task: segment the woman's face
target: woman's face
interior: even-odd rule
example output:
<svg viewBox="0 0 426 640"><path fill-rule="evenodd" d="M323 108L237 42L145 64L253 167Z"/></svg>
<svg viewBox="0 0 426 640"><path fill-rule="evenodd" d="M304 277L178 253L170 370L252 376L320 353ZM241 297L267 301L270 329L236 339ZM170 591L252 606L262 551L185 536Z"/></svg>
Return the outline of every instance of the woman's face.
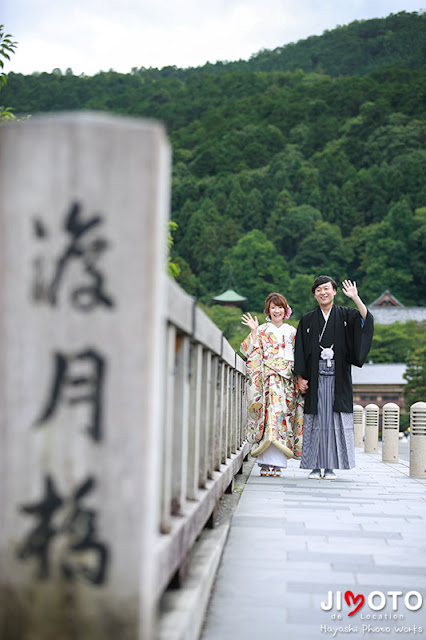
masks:
<svg viewBox="0 0 426 640"><path fill-rule="evenodd" d="M282 323L284 319L285 311L284 307L276 305L272 302L269 307L269 316L274 324L280 324Z"/></svg>

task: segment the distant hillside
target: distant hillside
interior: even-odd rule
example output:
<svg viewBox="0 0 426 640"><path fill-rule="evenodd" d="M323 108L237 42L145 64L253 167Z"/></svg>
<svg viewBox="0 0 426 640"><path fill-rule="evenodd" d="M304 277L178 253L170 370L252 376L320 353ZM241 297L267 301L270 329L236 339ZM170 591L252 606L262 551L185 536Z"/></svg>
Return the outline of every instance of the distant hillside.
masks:
<svg viewBox="0 0 426 640"><path fill-rule="evenodd" d="M387 18L355 23L273 52L261 52L248 61L204 66L198 69L134 69L130 75L106 72L90 77L73 76L72 71L24 75L10 73L0 102L15 109L18 114L79 109L99 110L164 121L173 147L172 217L178 226L174 234L173 260L180 266L179 283L205 304L222 290L231 263L237 291L248 298L249 309L261 311L266 294L275 289L287 293L296 318L311 307L310 282L317 273L330 273L338 281L348 277L356 280L367 304L388 288L406 305L426 305L426 264L424 258L426 243L426 70L423 37L425 15L401 13Z"/></svg>
<svg viewBox="0 0 426 640"><path fill-rule="evenodd" d="M272 50L264 50L252 56L248 62L242 61L205 66L209 68L260 71L293 71L300 69L306 72L322 73L333 76L349 75L362 76L388 65L405 65L414 68L424 65L426 57L426 14L401 12L382 19L376 19L356 21L316 36Z"/></svg>

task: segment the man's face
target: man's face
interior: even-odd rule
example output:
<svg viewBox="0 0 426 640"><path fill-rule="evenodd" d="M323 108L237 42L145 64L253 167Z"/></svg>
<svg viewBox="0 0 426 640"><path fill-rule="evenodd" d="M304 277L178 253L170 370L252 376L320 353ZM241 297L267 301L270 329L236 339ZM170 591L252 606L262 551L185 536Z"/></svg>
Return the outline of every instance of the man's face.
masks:
<svg viewBox="0 0 426 640"><path fill-rule="evenodd" d="M327 283L320 285L316 288L314 292L314 296L321 307L326 307L332 304L335 296L337 292L334 289L331 283L327 281Z"/></svg>

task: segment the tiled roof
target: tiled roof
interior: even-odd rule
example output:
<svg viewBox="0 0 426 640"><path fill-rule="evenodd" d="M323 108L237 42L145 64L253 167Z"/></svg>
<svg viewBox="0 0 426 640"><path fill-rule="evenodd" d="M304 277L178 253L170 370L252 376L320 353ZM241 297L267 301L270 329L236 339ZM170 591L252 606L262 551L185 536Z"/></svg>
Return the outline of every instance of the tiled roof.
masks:
<svg viewBox="0 0 426 640"><path fill-rule="evenodd" d="M396 297L391 294L389 290L385 290L380 296L369 305L371 307L380 306L384 303L389 302L394 306L398 307L403 308L404 306Z"/></svg>
<svg viewBox="0 0 426 640"><path fill-rule="evenodd" d="M229 289L222 294L212 298L214 301L229 302L243 302L247 301L247 298L243 297L233 290Z"/></svg>

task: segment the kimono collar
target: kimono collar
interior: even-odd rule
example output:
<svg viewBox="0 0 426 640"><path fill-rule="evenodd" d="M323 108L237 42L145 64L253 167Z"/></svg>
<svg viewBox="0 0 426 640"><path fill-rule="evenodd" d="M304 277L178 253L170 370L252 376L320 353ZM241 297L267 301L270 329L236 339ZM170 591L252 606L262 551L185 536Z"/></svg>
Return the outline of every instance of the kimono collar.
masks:
<svg viewBox="0 0 426 640"><path fill-rule="evenodd" d="M335 305L332 305L327 318L324 318L324 314L321 308L318 306L316 315L314 313L314 336L317 336L315 341L321 342L322 347L329 346L334 342L336 325L336 309Z"/></svg>
<svg viewBox="0 0 426 640"><path fill-rule="evenodd" d="M327 321L329 317L331 312L334 305L332 305L327 313L325 312L321 309L325 322L327 322Z"/></svg>

